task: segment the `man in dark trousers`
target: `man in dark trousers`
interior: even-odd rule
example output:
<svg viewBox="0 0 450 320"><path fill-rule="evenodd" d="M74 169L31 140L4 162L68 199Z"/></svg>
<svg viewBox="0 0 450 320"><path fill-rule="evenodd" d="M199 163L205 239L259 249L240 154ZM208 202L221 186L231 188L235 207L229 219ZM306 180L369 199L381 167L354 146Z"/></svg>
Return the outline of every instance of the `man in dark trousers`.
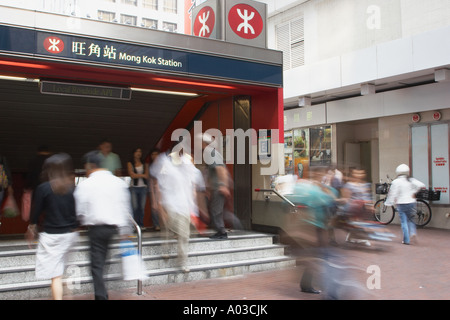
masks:
<svg viewBox="0 0 450 320"><path fill-rule="evenodd" d="M225 222L224 218L226 201L231 197L230 186L230 181L228 172L222 156L216 147L214 138L207 134L203 134L202 139L202 149L208 157L205 161L208 167L207 178L207 186L209 198L209 211L212 224L217 233L210 237L213 239L227 239L228 237L225 226Z"/></svg>
<svg viewBox="0 0 450 320"><path fill-rule="evenodd" d="M108 295L103 276L105 264L109 245L114 236L118 233L124 237L132 233L131 224L131 201L128 186L123 180L115 176L108 170L101 167L102 159L98 151L94 151L87 153L84 157L84 162L86 171L87 179L79 183L75 191L74 195L76 202L76 211L82 225L87 226L90 241L91 269L94 284L95 300L108 300Z"/></svg>

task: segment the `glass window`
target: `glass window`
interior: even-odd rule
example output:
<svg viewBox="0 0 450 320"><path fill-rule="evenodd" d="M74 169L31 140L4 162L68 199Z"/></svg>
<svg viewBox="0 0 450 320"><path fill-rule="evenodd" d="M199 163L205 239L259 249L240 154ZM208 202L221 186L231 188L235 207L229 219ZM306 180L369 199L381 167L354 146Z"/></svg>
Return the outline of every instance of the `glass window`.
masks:
<svg viewBox="0 0 450 320"><path fill-rule="evenodd" d="M448 191L449 185L449 170L448 157L449 153L448 126L447 124L431 125L431 147L432 183L435 191L441 191L440 201L436 201L435 203L442 203L449 204L449 195Z"/></svg>
<svg viewBox="0 0 450 320"><path fill-rule="evenodd" d="M164 0L164 12L172 13L176 14L177 12L177 0Z"/></svg>
<svg viewBox="0 0 450 320"><path fill-rule="evenodd" d="M144 8L148 8L154 10L158 10L158 0L143 0L142 5Z"/></svg>
<svg viewBox="0 0 450 320"><path fill-rule="evenodd" d="M137 17L135 16L133 16L121 14L121 23L129 25L136 26L137 22Z"/></svg>
<svg viewBox="0 0 450 320"><path fill-rule="evenodd" d="M173 23L165 22L163 22L163 29L164 31L175 32L177 31L177 24Z"/></svg>
<svg viewBox="0 0 450 320"><path fill-rule="evenodd" d="M298 178L302 178L307 177L307 173L309 168L309 129L298 129L294 130L293 141L293 160L294 170L293 168L294 173Z"/></svg>
<svg viewBox="0 0 450 320"><path fill-rule="evenodd" d="M122 3L132 5L137 6L137 0L121 0Z"/></svg>
<svg viewBox="0 0 450 320"><path fill-rule="evenodd" d="M309 154L311 166L327 166L331 165L331 126L325 127L310 128L310 154Z"/></svg>
<svg viewBox="0 0 450 320"><path fill-rule="evenodd" d="M98 13L98 19L104 21L113 22L115 18L115 14L114 12L110 12L104 11L99 10Z"/></svg>
<svg viewBox="0 0 450 320"><path fill-rule="evenodd" d="M427 150L428 150L428 126L419 126L411 128L411 139L413 143L411 147L412 157L412 170L411 174L417 179L427 185L429 184L428 177L428 169L429 165L428 162L429 158Z"/></svg>
<svg viewBox="0 0 450 320"><path fill-rule="evenodd" d="M285 174L292 174L294 173L293 152L293 132L291 131L285 131L284 136L284 148L285 168Z"/></svg>
<svg viewBox="0 0 450 320"><path fill-rule="evenodd" d="M153 19L143 18L142 21L142 26L146 28L157 29L158 27L158 21Z"/></svg>
<svg viewBox="0 0 450 320"><path fill-rule="evenodd" d="M440 204L450 204L449 189L450 182L449 171L449 125L446 123L430 124L423 126L415 126L411 128L411 175L435 191L441 192L439 201L433 201L433 203Z"/></svg>

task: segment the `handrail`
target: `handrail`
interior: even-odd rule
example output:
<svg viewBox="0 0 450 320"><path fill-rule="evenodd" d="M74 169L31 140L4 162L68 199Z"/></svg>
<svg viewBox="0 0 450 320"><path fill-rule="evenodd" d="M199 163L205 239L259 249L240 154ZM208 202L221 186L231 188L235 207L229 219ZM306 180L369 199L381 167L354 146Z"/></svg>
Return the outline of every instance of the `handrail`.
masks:
<svg viewBox="0 0 450 320"><path fill-rule="evenodd" d="M256 187L255 192L270 192L274 193L283 200L287 202L290 206L297 208L299 206L297 206L284 196L274 189L263 189L257 188Z"/></svg>
<svg viewBox="0 0 450 320"><path fill-rule="evenodd" d="M131 216L130 219L135 228L137 232L138 246L138 251L139 261L142 261L142 234L141 229L139 226ZM143 292L142 287L142 281L143 280L139 279L137 281L137 295L142 295Z"/></svg>

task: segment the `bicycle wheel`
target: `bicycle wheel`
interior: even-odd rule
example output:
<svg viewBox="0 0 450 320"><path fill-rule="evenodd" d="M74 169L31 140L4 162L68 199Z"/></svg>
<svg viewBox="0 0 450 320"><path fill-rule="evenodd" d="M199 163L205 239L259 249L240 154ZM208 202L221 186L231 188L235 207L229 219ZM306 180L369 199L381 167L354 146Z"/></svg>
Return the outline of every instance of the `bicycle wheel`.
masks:
<svg viewBox="0 0 450 320"><path fill-rule="evenodd" d="M389 207L385 205L385 199L380 199L375 203L374 208L374 213L375 219L381 223L382 224L386 225L392 222L394 218L395 211L393 207Z"/></svg>
<svg viewBox="0 0 450 320"><path fill-rule="evenodd" d="M431 209L429 205L426 201L419 199L416 202L416 211L412 219L413 222L419 227L423 227L427 225L430 222L432 215Z"/></svg>

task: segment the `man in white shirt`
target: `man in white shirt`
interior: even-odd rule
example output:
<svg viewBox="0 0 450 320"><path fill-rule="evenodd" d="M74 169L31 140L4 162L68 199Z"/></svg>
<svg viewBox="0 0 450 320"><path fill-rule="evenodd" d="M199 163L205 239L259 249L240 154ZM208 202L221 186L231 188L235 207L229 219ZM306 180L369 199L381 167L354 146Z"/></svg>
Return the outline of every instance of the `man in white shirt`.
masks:
<svg viewBox="0 0 450 320"><path fill-rule="evenodd" d="M189 159L187 155L181 155L177 152L174 152L169 155L161 154L155 160L150 168L150 174L157 179L160 192L161 192L161 204L164 210L167 214L166 240L168 239L168 229L176 234L178 239L177 254L178 252L178 266L185 272L190 272L187 263L189 238L190 236L190 217L191 213L195 212L197 204L194 197L195 192L195 188L198 188L198 170ZM164 246L168 245L166 241ZM167 250L167 247L163 249Z"/></svg>
<svg viewBox="0 0 450 320"><path fill-rule="evenodd" d="M130 194L127 184L121 179L115 176L109 171L101 166L102 159L98 151L93 151L86 154L83 159L85 164L87 179L79 183L74 193L76 204L76 211L81 224L88 227L88 235L90 240L91 270L94 284L95 300L104 300L108 299L108 295L104 282L103 275L109 244L118 231L123 236L131 233L131 205Z"/></svg>
<svg viewBox="0 0 450 320"><path fill-rule="evenodd" d="M401 225L403 236L403 244L409 245L411 239L417 240L417 233L416 226L412 219L414 215L415 211L416 200L415 195L420 189L425 188L425 185L421 182L409 176L410 172L410 168L405 164L400 164L396 170L397 178L392 183L385 203L387 206L391 206L395 205L400 217Z"/></svg>

